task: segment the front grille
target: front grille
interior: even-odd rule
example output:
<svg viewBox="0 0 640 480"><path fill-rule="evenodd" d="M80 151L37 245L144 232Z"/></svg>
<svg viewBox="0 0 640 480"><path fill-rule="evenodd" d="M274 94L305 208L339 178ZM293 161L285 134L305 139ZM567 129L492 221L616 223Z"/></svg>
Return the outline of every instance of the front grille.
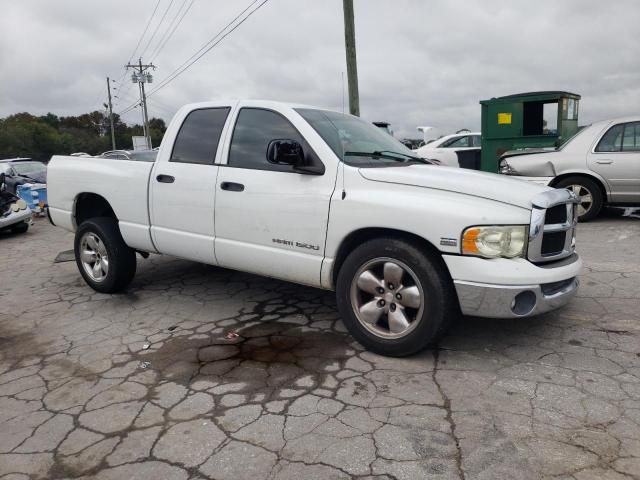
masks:
<svg viewBox="0 0 640 480"><path fill-rule="evenodd" d="M557 205L546 210L545 219L545 224L558 224L566 222L567 218L567 210L565 204L560 204L562 205Z"/></svg>
<svg viewBox="0 0 640 480"><path fill-rule="evenodd" d="M575 250L575 228L577 221L576 196L567 190L550 190L535 197L532 202L533 206L531 217L529 240L528 259L535 263L550 262L570 256Z"/></svg>
<svg viewBox="0 0 640 480"><path fill-rule="evenodd" d="M556 255L561 253L564 248L565 243L566 239L566 232L553 232L551 233L544 233L542 238L541 253L544 256Z"/></svg>

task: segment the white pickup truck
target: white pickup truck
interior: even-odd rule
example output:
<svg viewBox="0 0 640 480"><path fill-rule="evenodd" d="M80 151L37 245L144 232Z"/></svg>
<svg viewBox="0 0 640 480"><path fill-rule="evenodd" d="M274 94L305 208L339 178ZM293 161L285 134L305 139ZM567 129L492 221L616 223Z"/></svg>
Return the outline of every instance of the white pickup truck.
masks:
<svg viewBox="0 0 640 480"><path fill-rule="evenodd" d="M430 165L378 128L356 117L312 107L273 102L237 101L193 104L183 107L170 122L155 162L62 156L53 156L48 168L49 212L52 224L75 232L75 254L80 273L92 288L103 293L126 289L136 272L136 253L160 253L335 291L341 318L354 337L371 351L396 356L412 354L433 343L458 313L476 316L515 318L538 314L565 305L576 292L582 263L575 251L576 197L567 190L557 190L498 175Z"/></svg>

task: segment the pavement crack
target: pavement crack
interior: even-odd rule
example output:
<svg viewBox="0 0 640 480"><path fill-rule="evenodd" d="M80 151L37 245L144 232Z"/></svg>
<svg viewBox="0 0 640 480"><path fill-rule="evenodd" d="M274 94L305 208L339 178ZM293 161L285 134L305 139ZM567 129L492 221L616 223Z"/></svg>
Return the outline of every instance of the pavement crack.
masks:
<svg viewBox="0 0 640 480"><path fill-rule="evenodd" d="M443 400L443 407L447 413L445 418L450 427L451 436L453 437L456 447L456 454L455 459L458 475L460 479L465 480L465 474L462 465L462 451L460 445L460 441L456 433L456 424L453 418L450 399L444 391L437 378L439 363L439 349L437 346L433 349L434 363L434 367L432 371L432 379L437 388L439 393Z"/></svg>

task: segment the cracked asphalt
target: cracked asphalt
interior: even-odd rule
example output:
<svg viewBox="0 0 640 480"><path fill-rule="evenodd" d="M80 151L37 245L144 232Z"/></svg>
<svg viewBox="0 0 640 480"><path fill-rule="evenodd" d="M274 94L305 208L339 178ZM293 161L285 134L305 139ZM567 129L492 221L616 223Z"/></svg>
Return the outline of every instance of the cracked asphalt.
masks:
<svg viewBox="0 0 640 480"><path fill-rule="evenodd" d="M608 216L578 227L578 247L586 263L579 294L565 309L536 318L515 321L468 318L459 319L437 349L406 359L383 358L365 351L347 335L337 313L332 293L166 257L139 259L137 276L126 295L97 294L83 283L74 262L53 263L59 253L71 249L73 236L39 219L27 235L0 234L0 478L197 479L243 480L278 479L538 479L613 480L640 477L640 218Z"/></svg>

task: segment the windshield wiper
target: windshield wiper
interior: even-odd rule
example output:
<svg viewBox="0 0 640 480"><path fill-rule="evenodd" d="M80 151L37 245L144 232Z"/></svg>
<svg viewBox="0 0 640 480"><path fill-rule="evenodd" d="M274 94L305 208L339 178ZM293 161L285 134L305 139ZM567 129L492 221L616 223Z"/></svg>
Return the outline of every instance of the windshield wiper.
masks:
<svg viewBox="0 0 640 480"><path fill-rule="evenodd" d="M415 161L426 164L433 164L429 160L411 155L393 151L385 150L381 151L365 152L349 151L345 152L343 156L359 156L375 158L381 158L405 162L410 161Z"/></svg>

